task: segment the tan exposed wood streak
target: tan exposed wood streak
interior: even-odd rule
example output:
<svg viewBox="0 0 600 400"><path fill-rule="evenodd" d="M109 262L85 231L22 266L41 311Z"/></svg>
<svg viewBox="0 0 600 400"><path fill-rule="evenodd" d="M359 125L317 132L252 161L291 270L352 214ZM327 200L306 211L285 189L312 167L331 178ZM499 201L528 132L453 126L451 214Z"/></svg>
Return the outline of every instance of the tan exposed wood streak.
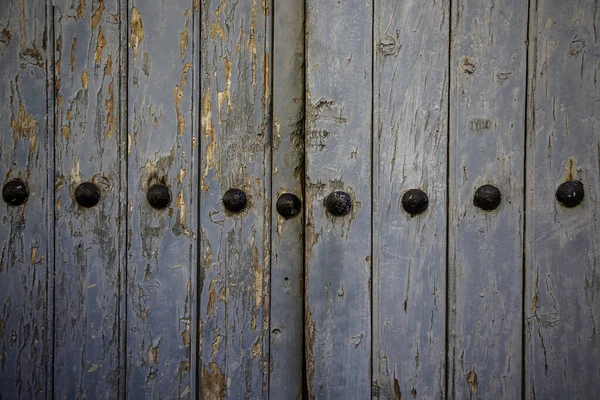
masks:
<svg viewBox="0 0 600 400"><path fill-rule="evenodd" d="M94 59L97 64L100 64L102 60L102 54L104 47L105 46L107 42L103 32L102 27L100 27L98 33L97 43L96 48L94 54Z"/></svg>
<svg viewBox="0 0 600 400"><path fill-rule="evenodd" d="M115 118L114 113L115 115L114 92L114 77L110 82L108 88L108 97L105 101L105 108L107 112L107 123L108 129L106 135L109 140L111 139L115 132Z"/></svg>
<svg viewBox="0 0 600 400"><path fill-rule="evenodd" d="M101 19L102 15L102 14L105 9L104 1L102 0L98 0L98 7L94 13L92 17L92 28L95 29L98 25Z"/></svg>
<svg viewBox="0 0 600 400"><path fill-rule="evenodd" d="M185 14L186 18L186 22L185 27L183 31L180 35L180 45L181 59L184 60L185 58L185 53L188 45L189 39L188 33L189 31L189 10L186 10Z"/></svg>
<svg viewBox="0 0 600 400"><path fill-rule="evenodd" d="M144 32L142 24L142 18L137 8L133 6L131 17L131 33L129 45L133 50L134 56L134 60L137 59L139 50L139 44L144 41Z"/></svg>

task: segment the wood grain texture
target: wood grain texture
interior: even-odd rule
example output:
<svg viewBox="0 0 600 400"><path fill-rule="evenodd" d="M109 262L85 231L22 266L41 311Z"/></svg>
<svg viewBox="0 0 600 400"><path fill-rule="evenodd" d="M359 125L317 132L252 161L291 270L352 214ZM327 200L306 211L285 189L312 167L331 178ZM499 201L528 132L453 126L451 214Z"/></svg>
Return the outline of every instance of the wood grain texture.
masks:
<svg viewBox="0 0 600 400"><path fill-rule="evenodd" d="M560 398L585 399L597 397L600 387L600 219L600 3L592 0L564 2L556 0L532 1L530 19L530 74L527 151L526 289L525 300L526 326L525 367L526 399ZM559 184L569 180L579 180L584 184L585 196L583 202L575 208L566 208L556 201L555 192Z"/></svg>
<svg viewBox="0 0 600 400"><path fill-rule="evenodd" d="M527 8L523 1L484 2L461 0L452 3L450 111L449 232L449 396L456 399L477 398L519 398L521 394L522 365L522 288L524 151L526 70ZM474 192L484 184L494 185L501 191L502 199L498 209L488 212L474 206Z"/></svg>
<svg viewBox="0 0 600 400"><path fill-rule="evenodd" d="M267 21L271 18L271 4L267 1L247 1L213 0L202 3L201 30L201 155L201 205L200 209L202 286L200 304L202 362L199 373L201 398L212 399L266 398L268 394L269 354L269 277L271 201L270 114L271 56L270 52L271 26ZM243 189L248 199L247 207L238 214L227 213L221 199L229 188Z"/></svg>
<svg viewBox="0 0 600 400"><path fill-rule="evenodd" d="M308 0L306 10L306 183L306 243L305 247L306 269L306 291L305 328L308 396L312 399L370 398L371 392L371 203L372 59L372 6L370 2L358 1ZM335 189L349 192L353 200L352 212L344 217L333 217L325 211L324 198Z"/></svg>
<svg viewBox="0 0 600 400"><path fill-rule="evenodd" d="M55 231L56 265L55 272L54 377L55 381L54 394L56 398L110 398L118 396L119 362L119 274L124 262L122 255L125 241L121 234L120 224L124 219L124 208L119 201L121 170L123 155L119 150L121 140L119 122L119 10L117 1L84 2L74 3L70 0L54 1L56 118L55 153L56 172ZM95 207L85 208L78 205L75 199L75 188L82 182L93 182L101 190L101 200Z"/></svg>
<svg viewBox="0 0 600 400"><path fill-rule="evenodd" d="M374 180L373 335L374 398L395 399L405 397L441 399L445 398L446 233L446 199L449 33L449 1L410 1L400 4L396 1L379 0L375 2L374 129ZM414 216L403 210L402 197L409 189L420 189L427 193L429 204L426 212Z"/></svg>
<svg viewBox="0 0 600 400"><path fill-rule="evenodd" d="M136 0L129 3L129 33L128 110L129 116L128 211L127 356L127 395L132 398L193 398L193 383L190 371L195 362L192 341L196 311L195 286L198 190L195 171L197 167L197 138L194 134L195 79L193 25L198 5L195 0L160 1ZM170 190L171 202L164 210L153 209L147 200L147 191L154 184L166 185Z"/></svg>
<svg viewBox="0 0 600 400"><path fill-rule="evenodd" d="M13 179L20 179L26 182L29 190L29 198L25 204L17 207L8 206L1 198L0 211L0 398L38 399L47 397L45 389L49 348L44 346L49 333L46 308L47 298L47 275L52 257L49 252L47 212L50 208L47 183L47 137L48 127L46 118L47 80L47 45L46 6L42 1L34 4L14 0L3 2L0 8L0 107L0 173L2 186Z"/></svg>
<svg viewBox="0 0 600 400"><path fill-rule="evenodd" d="M273 301L271 305L270 386L270 397L274 399L301 399L304 379L303 362L304 347L303 312L304 305L303 240L304 228L303 207L297 216L287 220L276 212L276 202L283 193L294 193L303 203L304 160L304 2L300 0L280 0L274 3L273 84L272 194L271 293Z"/></svg>

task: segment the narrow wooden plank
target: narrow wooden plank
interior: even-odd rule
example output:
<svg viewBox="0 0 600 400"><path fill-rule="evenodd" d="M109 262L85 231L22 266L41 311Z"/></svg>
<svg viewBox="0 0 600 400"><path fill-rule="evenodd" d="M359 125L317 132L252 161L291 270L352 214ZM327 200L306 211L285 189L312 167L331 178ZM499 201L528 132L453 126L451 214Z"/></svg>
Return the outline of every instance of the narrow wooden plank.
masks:
<svg viewBox="0 0 600 400"><path fill-rule="evenodd" d="M527 152L526 288L525 301L526 325L526 397L532 399L556 398L567 399L587 399L597 397L600 390L600 340L599 336L600 304L600 179L600 3L592 0L563 1L555 0L532 1L530 19L530 53ZM585 194L581 205L568 209L556 201L555 192L561 183L575 179L583 183Z"/></svg>
<svg viewBox="0 0 600 400"><path fill-rule="evenodd" d="M4 1L0 9L0 108L0 173L2 186L16 178L24 181L30 193L27 202L19 206L10 206L1 198L0 214L0 399L30 399L46 397L46 364L49 348L45 347L48 324L46 311L47 293L47 270L51 262L47 232L49 202L47 182L47 139L48 127L46 118L47 80L47 47L46 5L42 2Z"/></svg>
<svg viewBox="0 0 600 400"><path fill-rule="evenodd" d="M527 17L526 2L514 0L502 2L481 2L473 0L461 0L452 3L451 47L449 213L449 366L451 370L449 396L456 399L477 398L520 398L522 390L522 288L524 151ZM486 184L493 185L501 191L500 207L492 211L486 211L474 205L474 195L477 189Z"/></svg>
<svg viewBox="0 0 600 400"><path fill-rule="evenodd" d="M203 2L201 22L201 155L201 204L200 208L202 285L200 304L202 362L198 373L201 380L201 398L212 399L266 398L268 394L269 280L271 198L270 119L270 55L271 25L266 21L271 18L271 2L221 0ZM246 208L237 214L226 211L222 199L231 188L244 191L248 200Z"/></svg>
<svg viewBox="0 0 600 400"><path fill-rule="evenodd" d="M374 159L374 196L373 317L374 341L373 345L374 397L385 399L398 399L404 397L444 399L445 393L446 242L446 200L449 34L449 1L411 1L400 4L396 1L380 0L375 2L374 128L375 132ZM419 189L427 195L428 208L418 215L415 210L405 211L402 201L408 190Z"/></svg>
<svg viewBox="0 0 600 400"><path fill-rule="evenodd" d="M305 328L308 395L312 399L368 398L371 394L371 198L372 64L372 5L363 1L308 0L306 11L306 218L305 242L306 293ZM336 217L325 211L324 199L335 190L348 192L354 201L351 213L343 217Z"/></svg>
<svg viewBox="0 0 600 400"><path fill-rule="evenodd" d="M198 3L193 0L179 0L166 2L158 0L131 0L129 4L129 36L128 107L129 119L128 198L129 216L128 220L127 361L127 394L132 398L189 398L193 396L190 369L195 361L192 357L191 333L195 312L193 270L196 266L196 250L197 186L194 181L197 157L196 140L193 133L194 75L192 38L194 13ZM147 199L148 190L155 185L164 185L170 194L170 203L163 209L154 209Z"/></svg>
<svg viewBox="0 0 600 400"><path fill-rule="evenodd" d="M301 399L304 379L303 356L304 352L303 339L304 333L303 324L304 290L303 236L304 228L303 207L291 207L297 215L288 214L282 215L277 212L277 202L281 198L281 208L290 201L287 196L294 195L303 203L304 156L304 2L300 0L281 0L274 3L273 84L273 116L272 213L271 298L270 397L274 399Z"/></svg>
<svg viewBox="0 0 600 400"><path fill-rule="evenodd" d="M119 199L122 157L119 147L120 139L119 102L119 9L117 0L106 0L92 3L55 0L54 4L55 38L55 64L56 116L55 155L56 170L55 233L56 263L55 272L54 397L59 398L109 398L118 396L119 352L119 272L124 262L121 256L124 240L120 235L119 225L124 219ZM83 182L91 182L99 188L101 195L99 203L91 208L80 207L75 198L76 187Z"/></svg>

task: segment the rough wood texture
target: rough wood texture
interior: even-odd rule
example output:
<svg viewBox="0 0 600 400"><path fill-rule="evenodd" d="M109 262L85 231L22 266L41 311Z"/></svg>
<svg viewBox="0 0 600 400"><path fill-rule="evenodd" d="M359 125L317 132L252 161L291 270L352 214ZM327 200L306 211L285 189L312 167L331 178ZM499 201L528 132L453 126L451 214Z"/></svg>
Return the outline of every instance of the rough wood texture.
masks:
<svg viewBox="0 0 600 400"><path fill-rule="evenodd" d="M306 267L306 305L305 314L307 381L309 398L314 399L369 398L371 394L371 198L372 5L363 1L308 0L306 11L306 70L306 243L305 247ZM333 190L343 190L351 195L354 203L351 213L344 217L334 217L327 213L324 206L324 199Z"/></svg>
<svg viewBox="0 0 600 400"><path fill-rule="evenodd" d="M192 349L193 320L196 314L195 289L197 205L198 189L194 171L198 168L197 159L197 139L194 135L194 87L193 24L198 5L194 0L161 1L157 0L134 0L129 3L129 88L128 111L129 115L128 208L128 252L127 323L128 327L127 348L127 394L132 398L188 398L194 393L190 371L195 362ZM155 184L166 185L170 190L171 202L165 209L159 210L152 208L146 198L148 189Z"/></svg>
<svg viewBox="0 0 600 400"><path fill-rule="evenodd" d="M303 309L304 305L303 240L304 225L303 207L297 216L287 220L276 212L276 202L283 193L294 193L303 203L304 160L304 2L300 0L280 0L274 3L273 108L273 127L272 198L271 291L274 301L271 305L270 388L270 397L274 399L301 399L304 379L303 362Z"/></svg>
<svg viewBox="0 0 600 400"><path fill-rule="evenodd" d="M51 260L47 232L47 210L51 208L47 184L47 136L46 107L47 89L46 82L47 56L46 5L42 2L26 4L22 1L3 1L0 7L0 131L0 173L2 186L13 179L21 179L27 183L29 190L29 199L23 206L10 207L0 198L0 399L24 399L45 398L46 366L50 349L45 347L46 335L51 332L47 327L46 300L47 269Z"/></svg>
<svg viewBox="0 0 600 400"><path fill-rule="evenodd" d="M556 0L532 1L530 20L530 76L527 149L526 293L525 298L526 328L526 399L588 399L597 397L600 389L600 221L600 2L592 0L564 1ZM556 201L555 192L559 184L569 180L579 180L584 184L585 194L583 202L575 208L566 208Z"/></svg>
<svg viewBox="0 0 600 400"><path fill-rule="evenodd" d="M73 4L70 0L54 1L55 44L56 134L55 138L56 188L55 212L56 216L55 240L56 256L54 305L55 309L54 394L55 398L93 398L116 397L118 393L119 365L119 273L124 261L120 255L125 242L118 225L124 220L124 210L119 201L122 154L119 150L121 140L119 125L119 10L117 0ZM101 190L101 200L95 207L85 208L78 205L75 199L75 188L82 182L93 182Z"/></svg>
<svg viewBox="0 0 600 400"><path fill-rule="evenodd" d="M373 316L373 342L374 398L397 399L404 397L439 399L445 397L446 241L446 181L447 155L449 2L421 1L403 2L380 0L375 2L374 130L374 195ZM402 197L408 189L421 189L428 195L428 209L420 215L411 215L402 208Z"/></svg>
<svg viewBox="0 0 600 400"><path fill-rule="evenodd" d="M452 3L452 26L450 119L449 224L449 396L456 399L477 398L519 398L521 394L522 364L522 296L524 128L525 114L527 9L525 2L514 0L502 2L480 2L472 0L461 0ZM474 192L485 183L499 187L502 197L499 209L487 212L474 206Z"/></svg>
<svg viewBox="0 0 600 400"><path fill-rule="evenodd" d="M201 4L201 153L203 157L200 169L201 189L200 223L201 227L201 274L200 328L202 360L199 375L202 398L211 399L265 398L268 392L269 262L271 205L270 198L271 161L270 156L270 56L268 49L271 33L269 23L271 10L269 2L214 0ZM238 214L227 213L221 199L230 187L243 190L248 198L247 208Z"/></svg>

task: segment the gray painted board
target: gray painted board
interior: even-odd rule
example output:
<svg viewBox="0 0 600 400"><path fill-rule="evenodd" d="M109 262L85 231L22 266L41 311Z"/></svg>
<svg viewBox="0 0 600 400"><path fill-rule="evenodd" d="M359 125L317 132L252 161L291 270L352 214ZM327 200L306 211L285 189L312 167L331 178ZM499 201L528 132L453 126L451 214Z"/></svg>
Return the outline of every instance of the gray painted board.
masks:
<svg viewBox="0 0 600 400"><path fill-rule="evenodd" d="M202 399L264 398L268 396L269 356L269 276L271 201L270 115L271 67L270 41L271 37L271 2L219 0L203 2L201 12L201 106L200 149L201 154L200 177L200 238L201 250L199 267L201 271L200 326L201 365L198 372ZM245 191L248 200L246 208L238 213L227 212L221 198L232 188Z"/></svg>
<svg viewBox="0 0 600 400"><path fill-rule="evenodd" d="M197 139L194 135L193 110L197 93L193 92L195 75L192 34L197 2L192 0L162 1L130 1L129 15L128 128L128 196L127 363L127 394L132 398L193 398L193 381L190 370L195 363L192 340L196 312L195 289L197 205L198 191L195 171L197 167ZM147 191L156 184L166 186L170 193L170 204L163 209L154 209L147 200Z"/></svg>
<svg viewBox="0 0 600 400"><path fill-rule="evenodd" d="M308 0L306 10L306 157L306 201L305 242L306 306L305 310L306 374L309 398L330 399L354 398L365 399L371 396L371 178L372 84L372 4L363 1ZM351 213L343 217L332 216L325 210L324 200L334 189L348 192L354 201Z"/></svg>
<svg viewBox="0 0 600 400"><path fill-rule="evenodd" d="M452 2L451 31L449 186L449 316L449 380L448 397L457 399L474 398L517 398L521 397L522 361L523 206L527 15L526 2L514 0L499 2L482 2L471 0ZM474 206L474 192L484 184L495 185L502 195L500 206L494 211L485 211Z"/></svg>
<svg viewBox="0 0 600 400"><path fill-rule="evenodd" d="M47 34L46 5L42 2L27 4L22 1L3 1L0 10L0 109L0 173L2 186L13 179L21 179L28 185L29 197L25 204L16 207L8 206L3 200L0 206L0 398L6 399L15 398L27 399L44 398L48 363L51 347L45 345L51 331L48 327L47 312L47 270L52 264L48 231L47 211L53 208L47 179L48 167L48 126L46 118L47 80L47 64L46 43Z"/></svg>
<svg viewBox="0 0 600 400"><path fill-rule="evenodd" d="M585 0L565 2L558 0L532 1L530 19L530 60L527 153L526 287L525 302L526 327L525 366L526 399L588 399L597 397L600 389L600 222L598 218L600 211L600 7L599 1ZM555 192L560 184L570 180L578 180L584 184L585 196L582 203L574 208L566 208L556 201Z"/></svg>
<svg viewBox="0 0 600 400"><path fill-rule="evenodd" d="M300 0L279 0L274 2L273 19L273 82L272 181L271 274L271 295L272 299L270 324L271 328L270 357L270 397L274 399L301 399L304 379L303 372L304 335L303 324L304 291L303 254L304 220L302 207L298 210L299 214L288 219L278 214L276 204L282 194L295 194L303 203L304 158L304 2Z"/></svg>
<svg viewBox="0 0 600 400"><path fill-rule="evenodd" d="M120 230L120 224L124 219L124 209L120 203L120 187L121 169L124 155L120 151L119 107L120 83L119 9L117 0L94 3L54 1L55 59L56 122L55 149L55 238L54 305L54 397L59 398L109 398L118 396L119 362L119 301L120 297L119 274L124 263L123 254L125 239ZM101 195L99 203L91 208L82 207L75 200L76 187L83 182L92 182L99 188Z"/></svg>
<svg viewBox="0 0 600 400"><path fill-rule="evenodd" d="M373 342L374 398L395 399L406 397L440 399L445 397L446 234L446 195L449 34L449 2L421 1L403 2L380 0L375 2L374 129L374 188L373 233ZM412 215L403 209L402 200L406 191L418 188L427 194L429 205L422 214Z"/></svg>

